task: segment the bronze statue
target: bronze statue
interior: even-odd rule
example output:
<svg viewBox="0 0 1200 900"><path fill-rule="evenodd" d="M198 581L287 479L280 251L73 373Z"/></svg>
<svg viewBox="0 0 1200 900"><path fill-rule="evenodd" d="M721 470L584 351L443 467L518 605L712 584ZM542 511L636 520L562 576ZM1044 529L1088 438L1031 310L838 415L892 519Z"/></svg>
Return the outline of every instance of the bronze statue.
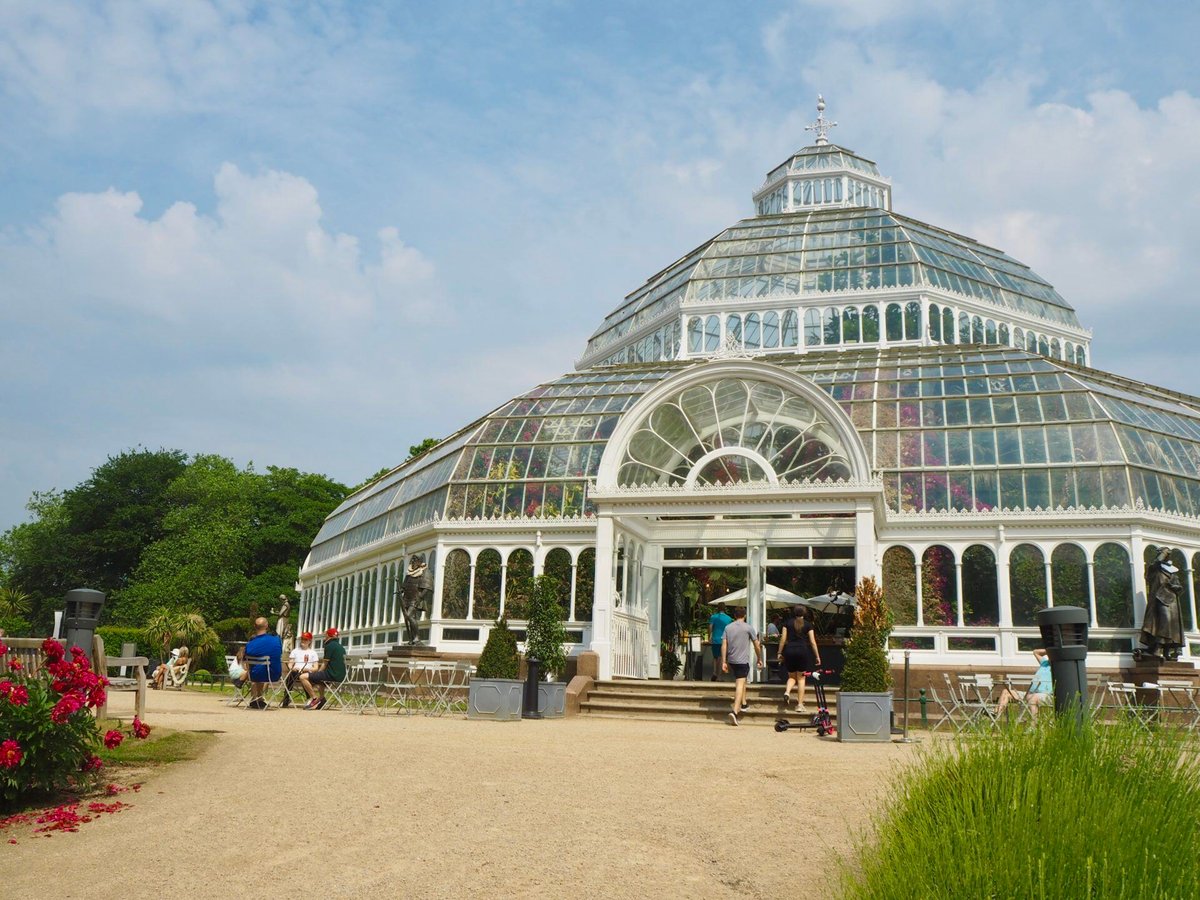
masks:
<svg viewBox="0 0 1200 900"><path fill-rule="evenodd" d="M430 612L433 592L433 576L423 554L414 554L410 559L404 580L399 590L407 643L413 645L420 643L419 625L422 618Z"/></svg>
<svg viewBox="0 0 1200 900"><path fill-rule="evenodd" d="M1139 655L1173 660L1178 659L1184 644L1181 612L1179 603L1182 587L1179 577L1179 569L1170 562L1171 550L1164 548L1158 552L1156 559L1146 567L1146 609L1141 629L1140 640L1145 647Z"/></svg>

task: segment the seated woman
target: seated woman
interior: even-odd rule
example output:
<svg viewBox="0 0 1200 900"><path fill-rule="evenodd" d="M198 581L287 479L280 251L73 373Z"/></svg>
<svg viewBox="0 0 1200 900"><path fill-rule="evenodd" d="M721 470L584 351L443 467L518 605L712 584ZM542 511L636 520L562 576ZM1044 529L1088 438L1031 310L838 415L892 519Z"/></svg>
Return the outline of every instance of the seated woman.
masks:
<svg viewBox="0 0 1200 900"><path fill-rule="evenodd" d="M170 668L174 666L184 648L183 647L170 650L170 658L166 661L159 664L153 671L151 675L152 680L151 687L155 689L162 689L167 675Z"/></svg>
<svg viewBox="0 0 1200 900"><path fill-rule="evenodd" d="M169 682L170 685L175 686L182 684L189 671L191 662L189 654L189 648L186 646L181 646L178 654L168 667L165 681Z"/></svg>
<svg viewBox="0 0 1200 900"><path fill-rule="evenodd" d="M228 666L228 671L230 682L236 689L244 686L247 682L249 674L245 665L245 652L244 647L239 648L232 663Z"/></svg>
<svg viewBox="0 0 1200 900"><path fill-rule="evenodd" d="M1038 662L1038 667L1024 696L1024 701L1036 718L1041 705L1053 702L1054 697L1049 658L1045 650L1037 647L1033 652ZM1020 699L1011 688L1005 687L999 696L996 714L1002 716L1010 700Z"/></svg>

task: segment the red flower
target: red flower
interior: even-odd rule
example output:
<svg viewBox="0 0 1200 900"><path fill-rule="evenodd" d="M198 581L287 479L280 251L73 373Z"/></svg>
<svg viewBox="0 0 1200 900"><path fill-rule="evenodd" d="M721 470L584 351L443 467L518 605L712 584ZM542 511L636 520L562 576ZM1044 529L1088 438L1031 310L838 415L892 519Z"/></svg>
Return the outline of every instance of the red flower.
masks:
<svg viewBox="0 0 1200 900"><path fill-rule="evenodd" d="M51 720L56 724L63 724L70 716L81 708L83 704L79 697L74 694L65 694L56 704L51 712Z"/></svg>
<svg viewBox="0 0 1200 900"><path fill-rule="evenodd" d="M9 660L8 666L13 672L17 672L23 670L23 666L19 659L14 657Z"/></svg>
<svg viewBox="0 0 1200 900"><path fill-rule="evenodd" d="M103 761L97 756L93 755L89 755L85 760L81 767L82 772L88 772L98 770L103 767Z"/></svg>
<svg viewBox="0 0 1200 900"><path fill-rule="evenodd" d="M12 688L8 695L8 701L15 706L23 706L28 704L29 697L27 688L23 685L19 685Z"/></svg>
<svg viewBox="0 0 1200 900"><path fill-rule="evenodd" d="M41 648L48 660L62 659L65 652L62 644L52 638L48 638L42 642Z"/></svg>
<svg viewBox="0 0 1200 900"><path fill-rule="evenodd" d="M81 659L86 661L87 655L84 650L77 646L72 646L70 649L70 655L77 661Z"/></svg>
<svg viewBox="0 0 1200 900"><path fill-rule="evenodd" d="M108 730L104 737L104 743L107 749L114 749L120 745L124 738L123 734L117 730Z"/></svg>
<svg viewBox="0 0 1200 900"><path fill-rule="evenodd" d="M135 715L132 725L132 730L135 736L139 739L145 739L151 731L150 727L144 723L137 717Z"/></svg>
<svg viewBox="0 0 1200 900"><path fill-rule="evenodd" d="M0 656L3 656L8 653L9 647L0 639Z"/></svg>
<svg viewBox="0 0 1200 900"><path fill-rule="evenodd" d="M19 765L22 759L22 753L20 745L14 740L9 739L0 743L0 767L11 769Z"/></svg>
<svg viewBox="0 0 1200 900"><path fill-rule="evenodd" d="M106 702L106 693L102 686L97 685L91 689L88 695L87 705L90 707L96 707L103 706Z"/></svg>

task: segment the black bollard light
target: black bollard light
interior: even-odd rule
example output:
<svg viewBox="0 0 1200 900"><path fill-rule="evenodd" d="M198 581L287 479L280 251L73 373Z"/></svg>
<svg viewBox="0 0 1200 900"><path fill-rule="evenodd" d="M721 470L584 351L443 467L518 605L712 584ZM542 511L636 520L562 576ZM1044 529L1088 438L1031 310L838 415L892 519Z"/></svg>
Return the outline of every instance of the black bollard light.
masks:
<svg viewBox="0 0 1200 900"><path fill-rule="evenodd" d="M105 604L106 595L102 592L91 589L81 588L68 591L66 595L63 621L64 635L66 647L79 646L90 658L92 653L93 635L98 626L101 613Z"/></svg>
<svg viewBox="0 0 1200 900"><path fill-rule="evenodd" d="M1081 723L1087 702L1086 691L1086 659L1088 648L1088 635L1089 615L1087 609L1071 606L1059 606L1038 611L1036 617L1050 664L1055 693L1055 710L1060 715L1073 708L1077 721Z"/></svg>
<svg viewBox="0 0 1200 900"><path fill-rule="evenodd" d="M527 676L524 688L522 718L537 719L542 718L539 708L538 686L540 679L540 660L533 657L527 657Z"/></svg>

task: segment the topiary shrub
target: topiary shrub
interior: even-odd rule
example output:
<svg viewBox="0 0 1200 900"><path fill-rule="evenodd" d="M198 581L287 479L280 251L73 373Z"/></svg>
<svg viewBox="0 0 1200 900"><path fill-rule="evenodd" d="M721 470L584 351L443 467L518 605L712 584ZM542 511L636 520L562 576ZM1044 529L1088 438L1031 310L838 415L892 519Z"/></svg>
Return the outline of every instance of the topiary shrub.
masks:
<svg viewBox="0 0 1200 900"><path fill-rule="evenodd" d="M884 693L891 688L891 672L886 647L893 623L881 589L873 577L866 577L860 581L856 591L856 605L854 627L844 647L845 660L841 678L841 691L846 692Z"/></svg>
<svg viewBox="0 0 1200 900"><path fill-rule="evenodd" d="M538 659L541 663L543 672L552 677L556 677L565 671L567 658L564 646L568 638L563 619L563 611L559 601L560 584L555 577L543 574L535 578L528 608L526 647L526 656Z"/></svg>
<svg viewBox="0 0 1200 900"><path fill-rule="evenodd" d="M222 642L245 642L254 632L253 617L235 617L218 621L212 627Z"/></svg>
<svg viewBox="0 0 1200 900"><path fill-rule="evenodd" d="M494 623L477 664L476 677L496 679L517 679L519 674L519 656L516 637L509 629L505 618L501 618Z"/></svg>

